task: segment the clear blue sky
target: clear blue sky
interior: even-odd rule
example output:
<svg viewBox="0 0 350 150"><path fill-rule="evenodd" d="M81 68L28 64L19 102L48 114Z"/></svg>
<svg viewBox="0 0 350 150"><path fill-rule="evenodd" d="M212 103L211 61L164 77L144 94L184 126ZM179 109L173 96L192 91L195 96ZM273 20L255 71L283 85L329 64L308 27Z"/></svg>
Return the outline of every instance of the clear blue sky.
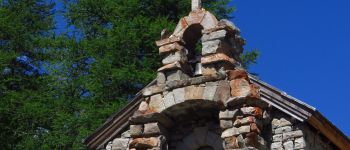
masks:
<svg viewBox="0 0 350 150"><path fill-rule="evenodd" d="M239 0L233 0L230 5L234 5L236 8L233 21L241 30L243 36L247 41L246 49L258 48L261 52L261 56L258 60L258 64L252 67L250 70L259 74L260 78L266 82L315 107L326 117L349 137L350 137L350 94L350 0Z"/></svg>

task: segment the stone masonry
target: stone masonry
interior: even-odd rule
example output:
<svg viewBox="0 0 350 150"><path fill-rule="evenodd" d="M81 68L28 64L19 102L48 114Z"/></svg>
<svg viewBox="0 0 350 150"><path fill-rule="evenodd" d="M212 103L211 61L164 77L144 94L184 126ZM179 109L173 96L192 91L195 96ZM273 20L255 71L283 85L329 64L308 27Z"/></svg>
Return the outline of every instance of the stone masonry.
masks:
<svg viewBox="0 0 350 150"><path fill-rule="evenodd" d="M106 150L198 150L202 149L227 150L276 150L313 149L312 145L305 143L311 134L306 134L299 122L290 117L275 115L279 113L271 113L272 107L261 99L261 93L259 87L251 82L246 71L240 66L239 57L242 52L245 41L241 38L239 29L231 22L224 19L219 21L212 14L201 7L200 0L194 0L192 10L189 15L181 19L172 35L162 35L161 40L156 41L162 61L163 66L158 69L157 76L157 82L143 90L143 100L137 110L129 120L129 126L124 133L108 143ZM197 42L201 42L202 48L199 54L195 52Z"/></svg>

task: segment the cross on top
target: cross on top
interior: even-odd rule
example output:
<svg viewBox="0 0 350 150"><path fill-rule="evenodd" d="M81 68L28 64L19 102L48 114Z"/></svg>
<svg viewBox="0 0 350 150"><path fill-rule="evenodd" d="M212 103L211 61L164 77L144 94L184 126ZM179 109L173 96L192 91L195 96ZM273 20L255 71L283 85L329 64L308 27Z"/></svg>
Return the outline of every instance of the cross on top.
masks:
<svg viewBox="0 0 350 150"><path fill-rule="evenodd" d="M201 9L201 0L192 0L192 11L196 10Z"/></svg>

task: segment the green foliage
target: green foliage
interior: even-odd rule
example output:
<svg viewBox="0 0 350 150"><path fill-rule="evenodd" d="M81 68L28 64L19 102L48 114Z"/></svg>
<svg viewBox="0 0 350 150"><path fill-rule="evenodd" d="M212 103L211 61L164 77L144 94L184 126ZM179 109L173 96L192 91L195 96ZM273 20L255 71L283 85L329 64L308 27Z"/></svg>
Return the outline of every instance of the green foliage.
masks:
<svg viewBox="0 0 350 150"><path fill-rule="evenodd" d="M240 59L242 65L245 69L249 69L249 65L250 66L257 63L257 61L256 61L260 54L258 50L256 49L254 49L250 51L247 51L240 56L241 61Z"/></svg>
<svg viewBox="0 0 350 150"><path fill-rule="evenodd" d="M82 141L97 128L113 113L123 107L134 94L155 78L155 72L159 67L161 62L154 42L160 38L160 32L165 28L173 30L179 19L190 11L190 0L95 0L63 1L65 5L64 15L68 20L69 26L74 26L74 30L67 26L67 34L55 35L54 31L55 23L53 19L57 12L53 11L55 4L44 0L28 0L24 1L4 0L0 2L0 124L0 145L2 149L85 149ZM227 8L228 0L203 0L204 7L220 18L229 18L234 8ZM29 68L16 60L23 55L29 56L32 65L41 62L47 62L49 74L41 75L37 73L29 75L24 72ZM242 56L242 62L246 67L255 62L257 55L256 51Z"/></svg>

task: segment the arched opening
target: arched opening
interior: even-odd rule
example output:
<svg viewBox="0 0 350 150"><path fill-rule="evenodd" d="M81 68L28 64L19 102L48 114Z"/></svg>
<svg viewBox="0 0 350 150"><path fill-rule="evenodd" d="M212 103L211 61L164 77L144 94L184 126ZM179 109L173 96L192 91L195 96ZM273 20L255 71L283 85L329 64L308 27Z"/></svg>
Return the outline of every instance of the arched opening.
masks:
<svg viewBox="0 0 350 150"><path fill-rule="evenodd" d="M201 41L203 26L199 24L193 24L187 28L183 35L183 39L185 43L185 47L188 51L187 57L190 64L195 71L196 66L200 61L202 47L202 43Z"/></svg>

